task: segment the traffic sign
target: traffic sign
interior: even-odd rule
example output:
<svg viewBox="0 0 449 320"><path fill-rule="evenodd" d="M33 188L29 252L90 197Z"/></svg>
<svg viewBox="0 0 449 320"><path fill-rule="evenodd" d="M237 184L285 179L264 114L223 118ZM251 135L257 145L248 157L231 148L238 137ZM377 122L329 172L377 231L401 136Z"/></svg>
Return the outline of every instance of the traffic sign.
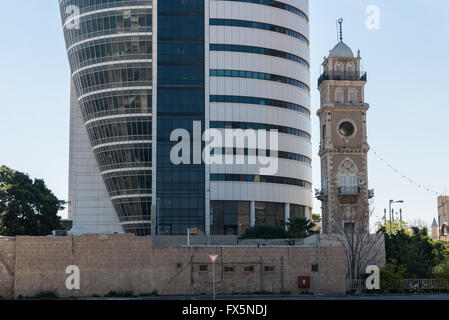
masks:
<svg viewBox="0 0 449 320"><path fill-rule="evenodd" d="M218 257L218 255L209 255L209 258L214 265Z"/></svg>

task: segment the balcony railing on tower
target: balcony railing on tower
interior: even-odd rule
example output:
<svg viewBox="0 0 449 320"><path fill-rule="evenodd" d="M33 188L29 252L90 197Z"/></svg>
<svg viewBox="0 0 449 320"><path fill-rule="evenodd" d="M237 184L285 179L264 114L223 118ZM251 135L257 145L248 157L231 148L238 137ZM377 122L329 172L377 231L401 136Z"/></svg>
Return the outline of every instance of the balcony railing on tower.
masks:
<svg viewBox="0 0 449 320"><path fill-rule="evenodd" d="M356 186L340 186L338 189L339 196L340 195L359 195L360 193L360 187Z"/></svg>
<svg viewBox="0 0 449 320"><path fill-rule="evenodd" d="M324 81L329 80L338 80L357 81L367 81L367 72L336 72L331 73L327 72L324 72L320 77L318 80L318 88Z"/></svg>
<svg viewBox="0 0 449 320"><path fill-rule="evenodd" d="M328 191L324 189L323 190L317 189L315 189L315 197L319 200L323 200L328 197Z"/></svg>

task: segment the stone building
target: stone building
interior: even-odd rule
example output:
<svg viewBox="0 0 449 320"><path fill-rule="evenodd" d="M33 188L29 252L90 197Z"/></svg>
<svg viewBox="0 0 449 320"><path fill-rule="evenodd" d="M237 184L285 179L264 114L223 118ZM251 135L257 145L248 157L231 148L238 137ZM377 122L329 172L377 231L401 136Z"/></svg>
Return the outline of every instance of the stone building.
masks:
<svg viewBox="0 0 449 320"><path fill-rule="evenodd" d="M439 239L439 235L438 224L435 218L434 218L431 228L431 236L433 240L437 240Z"/></svg>
<svg viewBox="0 0 449 320"><path fill-rule="evenodd" d="M449 241L449 236L448 238L449 230L449 196L439 196L438 199L438 223L439 239L445 241Z"/></svg>
<svg viewBox="0 0 449 320"><path fill-rule="evenodd" d="M367 155L369 150L366 122L369 106L365 101L365 87L367 80L367 74L361 71L361 61L360 50L355 57L353 51L343 41L342 35L340 41L330 52L322 64L324 71L318 82L318 86L321 96L320 108L317 113L320 120L321 136L319 154L321 161L321 177L322 189L316 191L316 196L322 202L323 233L328 234L357 233L369 233L369 199L374 196L374 191L368 189Z"/></svg>

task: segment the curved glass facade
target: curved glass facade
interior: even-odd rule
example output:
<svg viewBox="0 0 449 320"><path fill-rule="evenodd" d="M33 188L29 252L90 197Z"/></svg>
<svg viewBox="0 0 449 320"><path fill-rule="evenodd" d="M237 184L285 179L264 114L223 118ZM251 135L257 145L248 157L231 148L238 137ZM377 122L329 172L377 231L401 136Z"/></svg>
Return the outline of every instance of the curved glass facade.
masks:
<svg viewBox="0 0 449 320"><path fill-rule="evenodd" d="M276 0L160 0L153 8L153 0L59 0L63 27L73 84L72 107L76 106L78 127L82 133L83 153L90 153L89 169L94 177L82 186L88 185L93 180L102 187L101 195L96 196L95 212L81 212L92 222L102 209L99 202L108 203L108 217L114 217L114 225L120 228L113 211L117 214L123 231L146 237L155 231L156 223L151 218L151 207L156 208L158 233L164 235L185 235L189 228L204 234L242 234L247 227L265 223L279 225L289 216L306 216L311 214L311 126L308 0L289 4ZM261 155L261 163L230 166L223 170L199 160L206 143L196 138L209 128L230 129L277 130L279 151L273 146L262 147L236 145L222 150L214 148L211 153L238 156ZM173 141L172 133L179 129L191 137L189 163L174 164L170 154L180 141ZM281 164L271 176L263 174L265 154ZM87 189L77 188L87 194Z"/></svg>
<svg viewBox="0 0 449 320"><path fill-rule="evenodd" d="M88 0L61 0L60 6L68 57L86 129L106 188L124 231L133 233L140 236L151 235L152 154L152 34L152 1ZM73 25L74 19L79 23L79 28ZM74 5L78 8L78 12L73 11Z"/></svg>

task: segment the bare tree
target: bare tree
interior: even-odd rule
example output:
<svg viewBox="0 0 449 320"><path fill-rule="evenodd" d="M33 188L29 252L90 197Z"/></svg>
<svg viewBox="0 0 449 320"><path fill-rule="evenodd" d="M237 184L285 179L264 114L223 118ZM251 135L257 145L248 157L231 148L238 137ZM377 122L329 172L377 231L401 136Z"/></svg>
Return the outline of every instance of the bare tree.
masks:
<svg viewBox="0 0 449 320"><path fill-rule="evenodd" d="M383 251L384 239L382 234L369 234L369 221L374 211L373 203L371 201L368 212L361 212L352 216L350 220L352 223L353 229L345 229L344 221L348 221L348 216L343 210L339 210L338 214L334 216L334 234L326 235L330 239L339 242L345 250L347 258L347 279L358 279L365 271L367 266L378 263L381 257L381 252Z"/></svg>

